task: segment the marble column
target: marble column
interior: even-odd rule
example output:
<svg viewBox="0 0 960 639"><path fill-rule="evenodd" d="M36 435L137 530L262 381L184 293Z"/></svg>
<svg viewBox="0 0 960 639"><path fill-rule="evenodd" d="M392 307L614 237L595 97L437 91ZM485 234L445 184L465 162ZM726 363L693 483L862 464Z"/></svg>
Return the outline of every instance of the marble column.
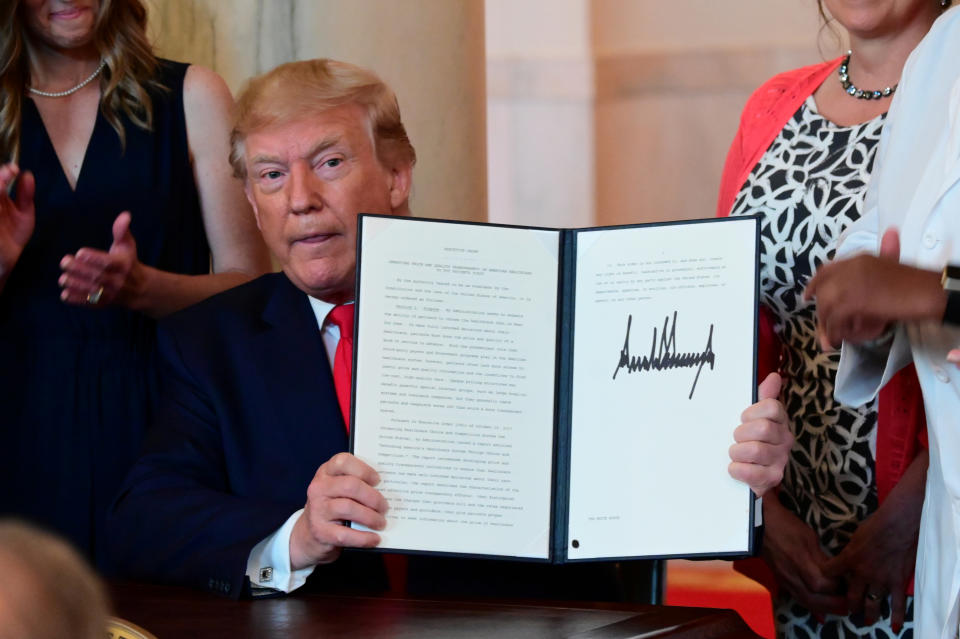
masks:
<svg viewBox="0 0 960 639"><path fill-rule="evenodd" d="M593 58L590 33L590 0L487 0L488 147L489 151L490 220L497 222L558 227L590 225L593 217L595 186Z"/></svg>
<svg viewBox="0 0 960 639"><path fill-rule="evenodd" d="M487 30L490 220L556 226L606 225L713 216L723 162L747 97L763 81L778 72L836 56L838 42L830 29L820 30L815 2L811 0L486 0Z"/></svg>
<svg viewBox="0 0 960 639"><path fill-rule="evenodd" d="M374 69L397 92L405 124L418 154L412 203L413 215L485 221L487 211L486 104L483 0L348 0L147 0L151 10L150 33L161 56L209 66L221 74L236 94L246 79L287 61L320 57L337 58Z"/></svg>

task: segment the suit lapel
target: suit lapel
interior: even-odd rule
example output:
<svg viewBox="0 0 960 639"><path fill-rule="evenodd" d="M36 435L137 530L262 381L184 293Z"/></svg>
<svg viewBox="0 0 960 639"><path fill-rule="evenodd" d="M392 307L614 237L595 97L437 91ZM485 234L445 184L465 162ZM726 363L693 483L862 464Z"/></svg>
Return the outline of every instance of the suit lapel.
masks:
<svg viewBox="0 0 960 639"><path fill-rule="evenodd" d="M254 340L255 356L263 371L263 383L271 414L271 430L277 438L287 437L290 451L295 451L316 467L337 452L346 450L347 440L334 389L332 375L316 319L305 293L296 288L283 274L276 274L277 282L268 296L262 312L262 330Z"/></svg>

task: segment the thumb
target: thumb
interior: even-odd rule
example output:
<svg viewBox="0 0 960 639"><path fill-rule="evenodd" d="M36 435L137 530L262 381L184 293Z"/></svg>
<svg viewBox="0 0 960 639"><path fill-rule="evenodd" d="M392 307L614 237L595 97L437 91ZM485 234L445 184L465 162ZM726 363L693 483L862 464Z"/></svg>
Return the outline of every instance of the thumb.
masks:
<svg viewBox="0 0 960 639"><path fill-rule="evenodd" d="M36 185L34 176L31 172L27 171L21 175L16 187L16 206L21 211L33 210L35 190Z"/></svg>
<svg viewBox="0 0 960 639"><path fill-rule="evenodd" d="M879 257L899 262L900 252L900 244L898 230L894 227L889 227L884 233L881 239Z"/></svg>
<svg viewBox="0 0 960 639"><path fill-rule="evenodd" d="M830 579L842 576L848 572L847 562L845 553L841 552L841 553L828 559L822 564L821 569L824 576Z"/></svg>
<svg viewBox="0 0 960 639"><path fill-rule="evenodd" d="M761 383L758 388L758 401L766 399L778 399L782 383L781 377L775 372L771 372Z"/></svg>
<svg viewBox="0 0 960 639"><path fill-rule="evenodd" d="M123 211L115 220L112 227L113 243L110 249L111 252L122 247L130 247L134 245L134 239L130 232L131 216L129 212Z"/></svg>

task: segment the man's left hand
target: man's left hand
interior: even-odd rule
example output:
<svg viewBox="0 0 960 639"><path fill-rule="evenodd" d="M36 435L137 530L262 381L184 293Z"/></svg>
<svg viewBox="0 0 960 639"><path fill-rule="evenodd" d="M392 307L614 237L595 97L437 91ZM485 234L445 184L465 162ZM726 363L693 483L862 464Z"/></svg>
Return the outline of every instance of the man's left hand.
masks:
<svg viewBox="0 0 960 639"><path fill-rule="evenodd" d="M788 418L782 403L778 400L781 384L780 375L771 372L760 385L758 391L759 401L745 410L741 417L742 422L734 431L735 444L729 448L731 462L728 469L731 476L749 485L758 496L762 496L766 491L778 485L782 479L784 471L794 439L788 428Z"/></svg>

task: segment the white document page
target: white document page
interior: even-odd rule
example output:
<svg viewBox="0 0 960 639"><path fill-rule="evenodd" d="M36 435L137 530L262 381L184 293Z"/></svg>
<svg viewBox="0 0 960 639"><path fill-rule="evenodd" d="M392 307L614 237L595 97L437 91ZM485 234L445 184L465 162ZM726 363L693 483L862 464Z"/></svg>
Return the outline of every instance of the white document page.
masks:
<svg viewBox="0 0 960 639"><path fill-rule="evenodd" d="M388 501L387 528L381 532L381 548L537 558L549 558L553 436L559 240L558 232L365 216L363 220L355 391L356 395L354 452L382 475L379 488Z"/></svg>
<svg viewBox="0 0 960 639"><path fill-rule="evenodd" d="M728 453L741 412L752 403L754 385L754 351L756 240L756 220L747 219L583 232L578 234L573 377L569 559L746 552L752 527L749 517L750 489L727 475Z"/></svg>

